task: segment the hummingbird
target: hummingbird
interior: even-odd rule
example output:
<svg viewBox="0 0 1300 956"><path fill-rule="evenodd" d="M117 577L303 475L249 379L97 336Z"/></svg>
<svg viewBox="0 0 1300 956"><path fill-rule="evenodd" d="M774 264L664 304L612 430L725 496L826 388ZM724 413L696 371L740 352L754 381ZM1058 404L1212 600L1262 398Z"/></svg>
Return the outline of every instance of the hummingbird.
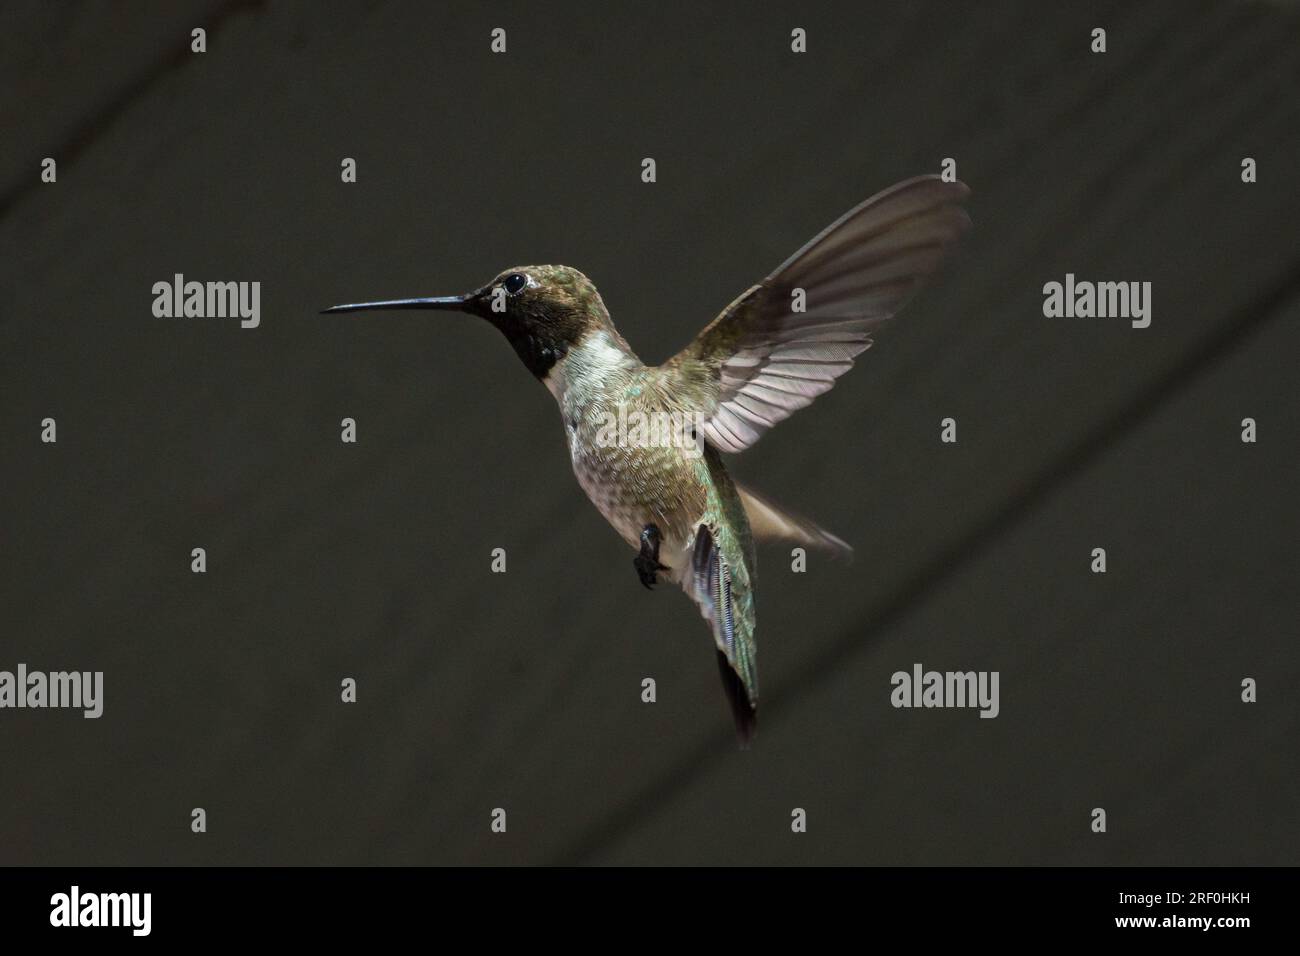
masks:
<svg viewBox="0 0 1300 956"><path fill-rule="evenodd" d="M510 267L476 290L460 295L375 301L334 306L324 313L401 309L454 311L484 318L502 332L527 369L546 386L558 405L577 483L635 554L632 562L641 584L652 590L661 575L689 596L711 630L719 670L741 748L748 746L756 730L759 697L755 629L756 541L776 541L850 556L851 546L816 523L733 481L722 456L747 450L775 425L828 390L872 343L873 329L900 310L934 272L971 221L962 206L970 191L963 183L925 175L898 183L858 204L811 239L763 279L740 294L681 351L660 366L646 366L619 333L596 287L580 270L559 264ZM678 429L643 427L654 422L677 424ZM614 419L643 426L613 429Z"/></svg>

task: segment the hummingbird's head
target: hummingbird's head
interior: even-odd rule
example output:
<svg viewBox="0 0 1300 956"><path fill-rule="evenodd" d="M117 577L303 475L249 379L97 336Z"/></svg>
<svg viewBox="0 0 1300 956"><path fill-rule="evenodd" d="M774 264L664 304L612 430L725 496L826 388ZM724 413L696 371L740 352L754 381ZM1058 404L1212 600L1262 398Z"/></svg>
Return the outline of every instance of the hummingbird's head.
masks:
<svg viewBox="0 0 1300 956"><path fill-rule="evenodd" d="M579 270L560 265L529 265L506 269L485 285L465 295L370 302L336 306L323 311L327 313L392 309L427 309L460 311L487 319L504 334L526 366L540 379L545 379L552 367L589 334L602 329L617 337L604 304L593 283Z"/></svg>

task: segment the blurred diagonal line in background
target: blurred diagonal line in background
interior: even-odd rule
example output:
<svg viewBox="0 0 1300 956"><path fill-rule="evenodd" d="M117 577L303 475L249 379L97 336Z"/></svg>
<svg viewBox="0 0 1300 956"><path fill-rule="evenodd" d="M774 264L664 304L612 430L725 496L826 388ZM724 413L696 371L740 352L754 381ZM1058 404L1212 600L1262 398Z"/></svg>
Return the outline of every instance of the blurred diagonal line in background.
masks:
<svg viewBox="0 0 1300 956"><path fill-rule="evenodd" d="M86 116L74 124L57 143L35 143L37 156L56 156L61 164L71 164L84 150L108 131L116 121L162 79L189 62L191 51L186 34L171 46L161 48L159 58L141 69L138 74L96 107ZM263 0L225 0L203 15L195 18L195 24L213 34L231 17L243 11L261 8ZM0 197L0 220L4 219L25 194L38 188L41 184L39 176L27 175L3 187Z"/></svg>

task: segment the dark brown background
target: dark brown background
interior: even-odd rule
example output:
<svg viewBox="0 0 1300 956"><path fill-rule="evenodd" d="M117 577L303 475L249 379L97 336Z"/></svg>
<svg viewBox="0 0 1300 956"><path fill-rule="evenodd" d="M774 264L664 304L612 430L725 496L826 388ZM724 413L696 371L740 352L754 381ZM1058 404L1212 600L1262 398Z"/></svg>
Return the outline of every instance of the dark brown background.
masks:
<svg viewBox="0 0 1300 956"><path fill-rule="evenodd" d="M1300 23L1294 3L878 3L699 11L696 4L6 4L0 15L0 269L3 501L0 668L105 670L105 717L91 722L72 712L0 711L0 863L1297 863L1298 851L1296 541ZM793 575L781 550L762 552L759 632L765 707L756 748L736 753L704 625L680 594L641 590L627 552L575 486L552 401L489 328L442 315L317 316L320 307L367 297L463 292L514 262L569 262L593 276L626 336L649 362L668 357L735 295L854 202L956 156L976 225L956 262L837 387L734 463L741 478L822 520L857 546L857 561ZM924 666L1001 671L1001 717L889 707L890 673ZM1063 276L1154 282L1153 324L1043 318L1041 286ZM153 318L151 285L178 271L195 280L261 280L263 323ZM1109 53L1089 53L1089 29L1108 28ZM339 443L341 417L359 420L359 444ZM41 157L59 159L58 184L39 183ZM509 53L489 54L492 27L508 28ZM1088 573L1094 546L1108 548L1109 574ZM358 678L359 703L338 702L342 677ZM191 27L209 29L207 54L189 53ZM489 834L489 812L508 809L509 834ZM38 442L44 416L58 418L58 445ZM809 53L788 52L793 26L808 29ZM189 573L193 546L208 548L208 574ZM959 421L957 446L938 442L944 416ZM1240 183L1241 157L1258 159L1259 183ZM508 574L488 573L493 547L508 549ZM1259 704L1239 702L1244 676L1259 680ZM359 183L339 182L342 157L358 159ZM1258 444L1238 441L1244 416L1259 420ZM659 703L639 702L642 677L657 678ZM794 806L808 809L809 833L790 834ZM659 183L639 182L642 157L657 159ZM1108 809L1109 833L1089 832L1094 806ZM189 832L194 806L208 810L209 833Z"/></svg>

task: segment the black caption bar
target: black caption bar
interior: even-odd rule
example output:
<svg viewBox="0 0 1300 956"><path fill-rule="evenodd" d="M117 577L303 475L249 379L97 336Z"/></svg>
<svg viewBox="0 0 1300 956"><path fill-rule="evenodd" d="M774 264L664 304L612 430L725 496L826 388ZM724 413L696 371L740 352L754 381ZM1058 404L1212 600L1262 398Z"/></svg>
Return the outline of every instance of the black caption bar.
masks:
<svg viewBox="0 0 1300 956"><path fill-rule="evenodd" d="M330 944L376 941L401 933L498 935L503 933L585 935L598 926L631 935L656 937L670 927L731 922L752 932L773 924L817 926L818 935L837 925L856 935L924 930L925 938L1028 939L1047 931L1075 936L1180 941L1206 937L1228 943L1278 931L1286 921L1281 911L1295 881L1292 869L865 869L635 870L557 869L219 869L0 869L0 921L6 940L74 938L81 945L115 942L218 943L282 937Z"/></svg>

